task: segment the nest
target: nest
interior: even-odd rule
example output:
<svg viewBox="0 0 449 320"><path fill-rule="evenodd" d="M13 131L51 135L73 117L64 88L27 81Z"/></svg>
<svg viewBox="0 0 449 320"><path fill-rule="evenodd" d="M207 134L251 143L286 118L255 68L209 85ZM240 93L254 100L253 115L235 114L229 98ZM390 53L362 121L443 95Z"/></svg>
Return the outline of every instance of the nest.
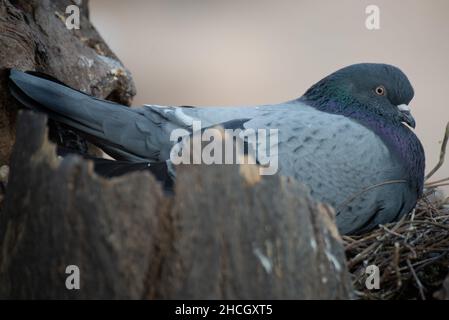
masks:
<svg viewBox="0 0 449 320"><path fill-rule="evenodd" d="M424 196L419 201L414 211L396 222L384 225L363 235L343 237L348 261L348 266L353 278L353 284L359 299L428 299L435 298L435 294L440 288L449 271L449 198L444 197L441 187L449 185L449 178L431 182L426 182ZM378 267L380 279L379 289L368 289L366 285L368 275L367 268L370 264ZM426 181L441 167L444 161L446 148L449 136L449 123L448 123L442 145L439 164L426 176Z"/></svg>

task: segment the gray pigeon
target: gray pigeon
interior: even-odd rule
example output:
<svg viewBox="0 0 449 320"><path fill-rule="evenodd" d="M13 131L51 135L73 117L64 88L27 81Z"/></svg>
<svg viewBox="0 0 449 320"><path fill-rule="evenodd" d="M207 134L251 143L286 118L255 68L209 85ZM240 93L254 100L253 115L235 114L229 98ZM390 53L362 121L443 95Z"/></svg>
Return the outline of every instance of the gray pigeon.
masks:
<svg viewBox="0 0 449 320"><path fill-rule="evenodd" d="M174 142L170 140L170 133L177 128L191 130L192 120L200 120L203 127L221 124L226 128L279 129L278 150L279 174L293 177L307 186L314 198L332 205L336 210L338 227L342 234L360 233L382 224L396 220L413 209L423 190L425 158L421 143L409 127L416 127L408 106L415 93L405 74L392 65L363 63L349 66L331 74L314 85L300 98L284 103L251 107L222 107L218 108L170 107L147 105L137 108L130 108L95 98L70 88L50 78L11 69L10 80L11 93L25 106L46 112L51 119L69 126L86 135L90 140L116 159L134 162L167 162Z"/></svg>

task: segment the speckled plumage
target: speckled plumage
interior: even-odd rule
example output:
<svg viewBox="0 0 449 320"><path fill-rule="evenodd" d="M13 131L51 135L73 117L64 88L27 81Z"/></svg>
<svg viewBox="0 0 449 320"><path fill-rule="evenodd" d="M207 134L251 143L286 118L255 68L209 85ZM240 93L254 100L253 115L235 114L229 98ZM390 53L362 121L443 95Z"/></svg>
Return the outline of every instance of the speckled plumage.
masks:
<svg viewBox="0 0 449 320"><path fill-rule="evenodd" d="M167 161L173 143L168 139L172 130L181 127L187 128L192 120L202 120L202 128L239 119L245 128L279 129L278 154L280 174L294 177L308 186L312 196L333 206L337 212L337 224L342 233L355 233L370 229L381 223L393 221L412 209L422 192L424 172L424 153L418 138L403 122L413 123L410 114L399 111L396 106L409 103L413 96L413 90L405 75L398 69L389 65L373 64L359 64L342 69L315 84L301 98L285 103L254 107L196 108L165 107L150 105L131 109L96 99L55 83L18 72L11 72L11 79L16 89L15 96L27 106L29 98L45 108L53 118L86 133L106 151L118 158L134 161ZM381 96L372 91L380 84L385 86L387 93Z"/></svg>

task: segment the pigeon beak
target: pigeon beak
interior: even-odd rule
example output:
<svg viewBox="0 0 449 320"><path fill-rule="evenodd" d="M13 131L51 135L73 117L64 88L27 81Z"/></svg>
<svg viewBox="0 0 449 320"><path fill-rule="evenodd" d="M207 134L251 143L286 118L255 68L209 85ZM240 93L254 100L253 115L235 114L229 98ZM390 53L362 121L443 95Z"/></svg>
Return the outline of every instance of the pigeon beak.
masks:
<svg viewBox="0 0 449 320"><path fill-rule="evenodd" d="M401 116L401 121L407 124L411 127L414 128L416 127L416 123L415 120L411 114L411 110L409 106L405 104L402 104L397 106L398 110L399 109Z"/></svg>

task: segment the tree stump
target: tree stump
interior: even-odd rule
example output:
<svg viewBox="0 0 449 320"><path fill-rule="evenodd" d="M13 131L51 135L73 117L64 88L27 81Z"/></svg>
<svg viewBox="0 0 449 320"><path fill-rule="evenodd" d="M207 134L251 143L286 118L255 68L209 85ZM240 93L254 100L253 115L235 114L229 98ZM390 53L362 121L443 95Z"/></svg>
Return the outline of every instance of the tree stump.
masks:
<svg viewBox="0 0 449 320"><path fill-rule="evenodd" d="M292 180L276 176L264 177L256 181L249 179L252 170L259 170L254 166L204 166L194 165L180 168L173 196L165 195L161 187L149 173L135 173L107 180L93 173L92 163L77 156L58 159L55 154L55 146L48 141L45 116L27 111L21 115L17 130L17 140L11 160L11 173L0 217L0 298L139 298L198 299L345 299L351 297L351 286L345 262L344 251L329 207L314 202L301 185ZM80 271L80 290L68 290L64 282L68 276L65 272L68 265L76 265Z"/></svg>

